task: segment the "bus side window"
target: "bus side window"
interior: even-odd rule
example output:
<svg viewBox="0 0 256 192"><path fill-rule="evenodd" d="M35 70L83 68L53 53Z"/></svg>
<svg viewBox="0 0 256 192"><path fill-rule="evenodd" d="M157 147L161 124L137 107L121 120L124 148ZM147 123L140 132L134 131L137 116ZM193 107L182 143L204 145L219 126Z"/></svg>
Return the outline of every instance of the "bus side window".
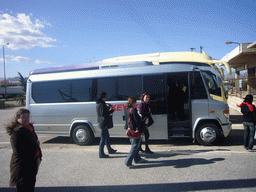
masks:
<svg viewBox="0 0 256 192"><path fill-rule="evenodd" d="M110 101L116 101L118 100L116 94L117 96L117 87L116 89L117 83L117 79L112 77L108 77L110 78L99 78L98 81L97 89L96 93L97 97L101 92L106 92L108 97L107 100Z"/></svg>
<svg viewBox="0 0 256 192"><path fill-rule="evenodd" d="M202 78L200 74L200 72L196 71L194 71L192 76L191 85L191 99L207 99L207 94Z"/></svg>
<svg viewBox="0 0 256 192"><path fill-rule="evenodd" d="M32 96L33 100L37 103L51 103L66 102L70 102L71 95L70 94L70 88L71 84L69 80L63 80L61 81L54 81L36 82L32 84Z"/></svg>
<svg viewBox="0 0 256 192"><path fill-rule="evenodd" d="M143 76L143 91L148 92L150 95L150 104L152 109L151 109L153 114L166 114L166 108L167 104L166 99L166 89L165 82L166 84L165 75L149 75L147 76Z"/></svg>
<svg viewBox="0 0 256 192"><path fill-rule="evenodd" d="M71 92L70 94L73 99L74 97L76 101L83 102L92 101L92 84L93 80L91 79L79 79L77 80L72 80L71 83Z"/></svg>
<svg viewBox="0 0 256 192"><path fill-rule="evenodd" d="M126 77L120 76L122 77L108 78L102 78L98 79L98 85L97 94L99 94L104 91L105 92L107 92L108 96L107 100L109 101L113 101L126 100L131 96L135 96L138 100L142 90L142 77L140 76L132 76Z"/></svg>
<svg viewBox="0 0 256 192"><path fill-rule="evenodd" d="M131 96L135 96L138 100L142 91L142 77L140 76L130 76L128 77L118 77L117 93L118 93L119 100L126 100Z"/></svg>

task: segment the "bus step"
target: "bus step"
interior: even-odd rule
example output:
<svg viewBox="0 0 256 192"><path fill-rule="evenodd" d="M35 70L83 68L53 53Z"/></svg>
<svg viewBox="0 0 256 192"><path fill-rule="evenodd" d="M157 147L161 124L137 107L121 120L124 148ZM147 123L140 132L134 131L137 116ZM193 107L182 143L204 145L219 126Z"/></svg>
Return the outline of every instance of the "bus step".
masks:
<svg viewBox="0 0 256 192"><path fill-rule="evenodd" d="M172 138L190 138L190 136L182 134L174 134L168 137Z"/></svg>
<svg viewBox="0 0 256 192"><path fill-rule="evenodd" d="M178 128L173 128L169 130L169 136L172 137L190 137L191 131L189 128L180 127Z"/></svg>
<svg viewBox="0 0 256 192"><path fill-rule="evenodd" d="M173 128L170 130L175 131L188 131L189 128L179 127L177 128Z"/></svg>
<svg viewBox="0 0 256 192"><path fill-rule="evenodd" d="M170 133L189 133L190 131L190 129L186 128L188 129L184 128L172 128L171 130L170 128Z"/></svg>

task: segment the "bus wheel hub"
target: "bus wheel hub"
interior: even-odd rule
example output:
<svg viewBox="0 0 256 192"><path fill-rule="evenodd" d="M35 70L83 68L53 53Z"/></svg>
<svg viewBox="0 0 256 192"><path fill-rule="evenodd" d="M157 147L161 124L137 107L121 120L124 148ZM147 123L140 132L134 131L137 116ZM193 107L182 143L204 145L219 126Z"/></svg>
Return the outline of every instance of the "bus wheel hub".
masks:
<svg viewBox="0 0 256 192"><path fill-rule="evenodd" d="M200 133L200 136L203 141L207 142L211 142L215 140L217 135L214 129L213 129L209 127L205 128L203 128Z"/></svg>
<svg viewBox="0 0 256 192"><path fill-rule="evenodd" d="M83 142L86 141L87 137L87 134L85 130L81 129L79 129L76 133L76 137L79 142Z"/></svg>

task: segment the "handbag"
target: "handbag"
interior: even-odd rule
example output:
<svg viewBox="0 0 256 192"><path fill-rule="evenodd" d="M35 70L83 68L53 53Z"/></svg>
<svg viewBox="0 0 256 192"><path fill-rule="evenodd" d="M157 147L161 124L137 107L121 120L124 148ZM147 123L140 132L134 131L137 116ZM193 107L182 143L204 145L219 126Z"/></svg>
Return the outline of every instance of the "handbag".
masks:
<svg viewBox="0 0 256 192"><path fill-rule="evenodd" d="M113 128L113 115L112 114L107 117L106 118L107 129Z"/></svg>
<svg viewBox="0 0 256 192"><path fill-rule="evenodd" d="M140 133L138 131L134 131L129 128L128 129L126 133L126 136L131 139L139 139L140 137Z"/></svg>
<svg viewBox="0 0 256 192"><path fill-rule="evenodd" d="M113 128L113 115L110 115L106 117L100 117L100 121L99 126L100 129L109 129Z"/></svg>
<svg viewBox="0 0 256 192"><path fill-rule="evenodd" d="M147 126L150 127L154 122L153 118L151 116L148 118L148 122Z"/></svg>
<svg viewBox="0 0 256 192"><path fill-rule="evenodd" d="M131 129L130 129L129 125L130 127L130 117L132 109L131 107L129 114L128 124L128 128L126 134L127 137L131 139L136 139L140 138L140 133L138 131L134 131Z"/></svg>

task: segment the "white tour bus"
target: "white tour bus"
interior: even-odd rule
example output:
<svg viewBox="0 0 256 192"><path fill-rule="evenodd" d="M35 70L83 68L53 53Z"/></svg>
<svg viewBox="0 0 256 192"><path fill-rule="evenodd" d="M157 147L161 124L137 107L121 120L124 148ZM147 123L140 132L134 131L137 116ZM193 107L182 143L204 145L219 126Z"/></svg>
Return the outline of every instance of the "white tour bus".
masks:
<svg viewBox="0 0 256 192"><path fill-rule="evenodd" d="M120 58L116 60L105 60L101 62L77 65L34 70L30 72L30 76L27 82L26 102L26 106L31 112L31 120L37 133L54 134L61 136L69 136L73 141L79 145L89 145L95 137L100 137L100 130L97 123L96 104L95 100L99 95L103 91L107 92L108 98L107 103L110 103L115 111L113 115L113 119L114 127L109 130L111 137L118 137L125 138L124 122L123 117L128 97L135 96L139 100L140 95L144 92L148 92L151 97L150 104L153 115L154 123L149 129L150 135L150 139L160 140L169 139L175 137L189 137L200 144L207 145L211 145L215 143L222 137L227 137L231 130L231 124L229 120L229 108L227 104L220 73L213 67L205 62L205 54L190 52L183 52L182 57L179 56L175 58L172 52L172 59L159 56L157 62L146 57L129 61L127 58Z"/></svg>

